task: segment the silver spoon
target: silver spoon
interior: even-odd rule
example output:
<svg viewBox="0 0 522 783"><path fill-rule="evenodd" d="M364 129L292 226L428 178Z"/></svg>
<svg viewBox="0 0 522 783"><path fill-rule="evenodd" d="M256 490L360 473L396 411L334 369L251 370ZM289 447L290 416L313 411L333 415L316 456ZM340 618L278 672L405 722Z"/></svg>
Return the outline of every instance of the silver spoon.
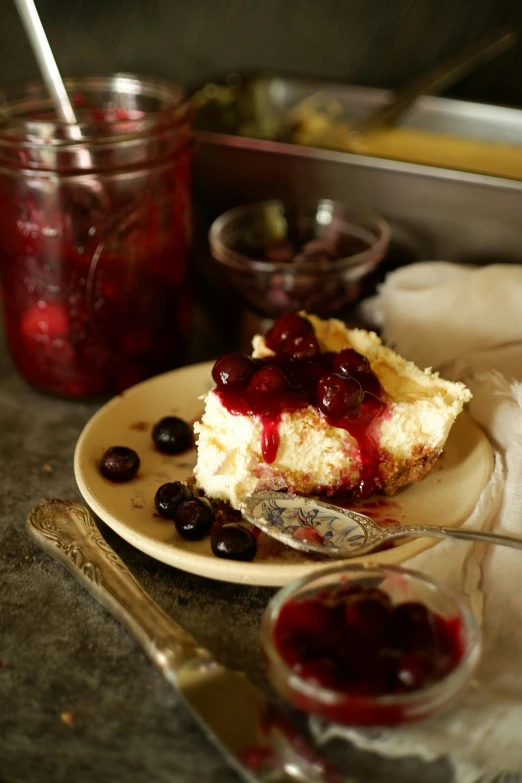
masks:
<svg viewBox="0 0 522 783"><path fill-rule="evenodd" d="M502 28L472 43L454 57L435 67L427 73L417 78L395 93L391 101L373 111L359 121L351 124L350 134L357 135L380 126L388 126L394 123L410 106L420 95L431 95L438 94L460 80L474 70L480 65L493 59L514 46L517 40L517 34L509 28Z"/></svg>
<svg viewBox="0 0 522 783"><path fill-rule="evenodd" d="M43 80L46 86L58 118L64 124L63 130L73 142L83 142L83 135L55 58L51 48L37 10L34 0L14 0L22 23L28 37ZM78 147L79 160L83 169L93 169L93 164L90 151L87 146ZM88 178L83 184L95 192L103 202L102 188L98 179Z"/></svg>
<svg viewBox="0 0 522 783"><path fill-rule="evenodd" d="M380 528L370 516L311 498L275 492L259 492L244 499L240 509L244 518L268 535L297 550L338 558L350 558L368 554L388 541L409 537L450 538L467 541L474 541L522 549L522 538L479 531L455 529L429 525L423 526L388 525Z"/></svg>
<svg viewBox="0 0 522 783"><path fill-rule="evenodd" d="M71 126L73 131L79 134L80 130L77 125L77 119L55 59L33 0L14 0L30 42L44 81L50 94L56 112L61 121Z"/></svg>

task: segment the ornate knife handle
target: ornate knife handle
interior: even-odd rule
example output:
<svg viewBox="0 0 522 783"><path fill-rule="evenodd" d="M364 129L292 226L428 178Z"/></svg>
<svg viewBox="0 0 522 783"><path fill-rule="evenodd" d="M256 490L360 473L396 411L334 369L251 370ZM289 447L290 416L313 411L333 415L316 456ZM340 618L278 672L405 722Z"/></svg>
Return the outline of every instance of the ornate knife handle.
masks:
<svg viewBox="0 0 522 783"><path fill-rule="evenodd" d="M57 500L42 500L30 513L27 520L28 531L42 549L61 562L102 605L134 635L146 653L178 690L211 739L215 741L245 780L254 782L285 783L302 781L308 783L337 783L340 779L300 738L299 734L283 725L277 712L269 706L258 691L241 673L226 670L202 647L155 604L140 586L129 570L102 537L91 514L84 506L73 502ZM246 767L241 755L232 755L201 717L197 704L197 683L221 675L229 676L224 685L228 687L236 677L242 682L240 694L244 700L246 687L249 703L257 707L256 716L267 723L259 739L262 744L250 746L253 751L271 749L269 757L254 755ZM247 710L242 720L251 720Z"/></svg>
<svg viewBox="0 0 522 783"><path fill-rule="evenodd" d="M174 622L145 592L122 561L101 536L93 518L85 507L77 503L58 500L42 500L29 514L27 521L28 532L38 541L39 546L61 562L101 604L105 606L135 637L146 653L161 670L167 678L175 683L177 671L189 660L193 661L199 654L211 664L208 651L199 650L196 640Z"/></svg>

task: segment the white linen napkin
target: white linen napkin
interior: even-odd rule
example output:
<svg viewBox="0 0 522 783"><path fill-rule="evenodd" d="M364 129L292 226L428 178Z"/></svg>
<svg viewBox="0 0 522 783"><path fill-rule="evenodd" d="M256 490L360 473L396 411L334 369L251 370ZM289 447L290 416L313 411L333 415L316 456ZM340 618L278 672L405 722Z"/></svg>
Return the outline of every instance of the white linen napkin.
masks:
<svg viewBox="0 0 522 783"><path fill-rule="evenodd" d="M488 435L497 453L492 477L466 526L522 536L522 266L498 264L480 268L443 262L423 262L401 268L388 276L374 302L383 321L385 342L421 367L434 367L445 379L464 381L474 395L468 410ZM336 736L345 736L357 746L393 757L420 757L430 762L445 756L452 762L457 783L476 783L502 771L511 773L522 782L522 551L495 546L447 541L409 560L407 566L426 573L467 596L482 625L484 644L482 660L475 680L454 706L437 716L408 726L366 731L314 725L320 742Z"/></svg>

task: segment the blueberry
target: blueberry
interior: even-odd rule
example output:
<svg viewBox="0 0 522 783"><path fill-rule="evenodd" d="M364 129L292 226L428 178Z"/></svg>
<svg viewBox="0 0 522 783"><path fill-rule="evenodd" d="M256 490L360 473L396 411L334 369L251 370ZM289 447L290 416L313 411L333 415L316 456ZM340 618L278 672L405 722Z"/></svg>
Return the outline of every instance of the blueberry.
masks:
<svg viewBox="0 0 522 783"><path fill-rule="evenodd" d="M104 477L114 482L123 483L131 480L136 476L140 467L140 459L137 453L133 449L123 446L114 446L107 449L103 455L100 462L100 471Z"/></svg>
<svg viewBox="0 0 522 783"><path fill-rule="evenodd" d="M164 484L157 490L154 501L157 512L166 519L174 519L177 510L181 503L193 498L192 493L186 485L178 481Z"/></svg>
<svg viewBox="0 0 522 783"><path fill-rule="evenodd" d="M214 512L212 506L209 501L205 498L198 497L182 502L178 507L174 517L174 523L177 531L182 537L192 541L200 540L209 534L214 520Z"/></svg>
<svg viewBox="0 0 522 783"><path fill-rule="evenodd" d="M233 523L228 523L214 529L211 538L211 547L214 554L219 557L224 558L243 561L251 561L255 557L257 549L257 545L255 537L249 529L239 524Z"/></svg>
<svg viewBox="0 0 522 783"><path fill-rule="evenodd" d="M185 421L179 417L169 416L161 419L154 427L152 433L152 437L156 446L161 452L169 454L178 454L190 448L193 444L193 435L191 426Z"/></svg>

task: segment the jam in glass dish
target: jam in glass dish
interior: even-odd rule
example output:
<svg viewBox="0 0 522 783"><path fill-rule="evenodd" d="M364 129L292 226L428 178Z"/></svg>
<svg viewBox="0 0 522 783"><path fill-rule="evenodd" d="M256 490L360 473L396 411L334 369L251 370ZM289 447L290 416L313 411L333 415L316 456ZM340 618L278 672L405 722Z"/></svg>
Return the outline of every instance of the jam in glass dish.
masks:
<svg viewBox="0 0 522 783"><path fill-rule="evenodd" d="M366 280L370 278L386 255L390 239L390 228L383 218L361 208L323 199L312 203L302 202L267 201L248 204L233 208L216 219L210 228L209 239L212 256L226 271L229 283L242 302L260 316L273 319L282 314L302 309L320 316L330 316L359 300L363 294Z"/></svg>
<svg viewBox="0 0 522 783"><path fill-rule="evenodd" d="M480 655L480 633L472 614L460 598L419 573L393 566L372 567L340 564L298 580L277 593L266 609L261 626L261 638L271 682L283 696L300 708L336 723L348 725L391 725L421 719L444 707L462 691L472 676Z"/></svg>
<svg viewBox="0 0 522 783"><path fill-rule="evenodd" d="M189 330L189 311L186 283L191 226L190 186L192 109L178 86L123 74L112 77L65 80L78 120L80 139L56 119L45 88L36 84L7 96L7 109L0 120L0 267L2 300L8 348L19 371L28 382L41 390L72 397L87 397L117 393L139 381L182 363Z"/></svg>

